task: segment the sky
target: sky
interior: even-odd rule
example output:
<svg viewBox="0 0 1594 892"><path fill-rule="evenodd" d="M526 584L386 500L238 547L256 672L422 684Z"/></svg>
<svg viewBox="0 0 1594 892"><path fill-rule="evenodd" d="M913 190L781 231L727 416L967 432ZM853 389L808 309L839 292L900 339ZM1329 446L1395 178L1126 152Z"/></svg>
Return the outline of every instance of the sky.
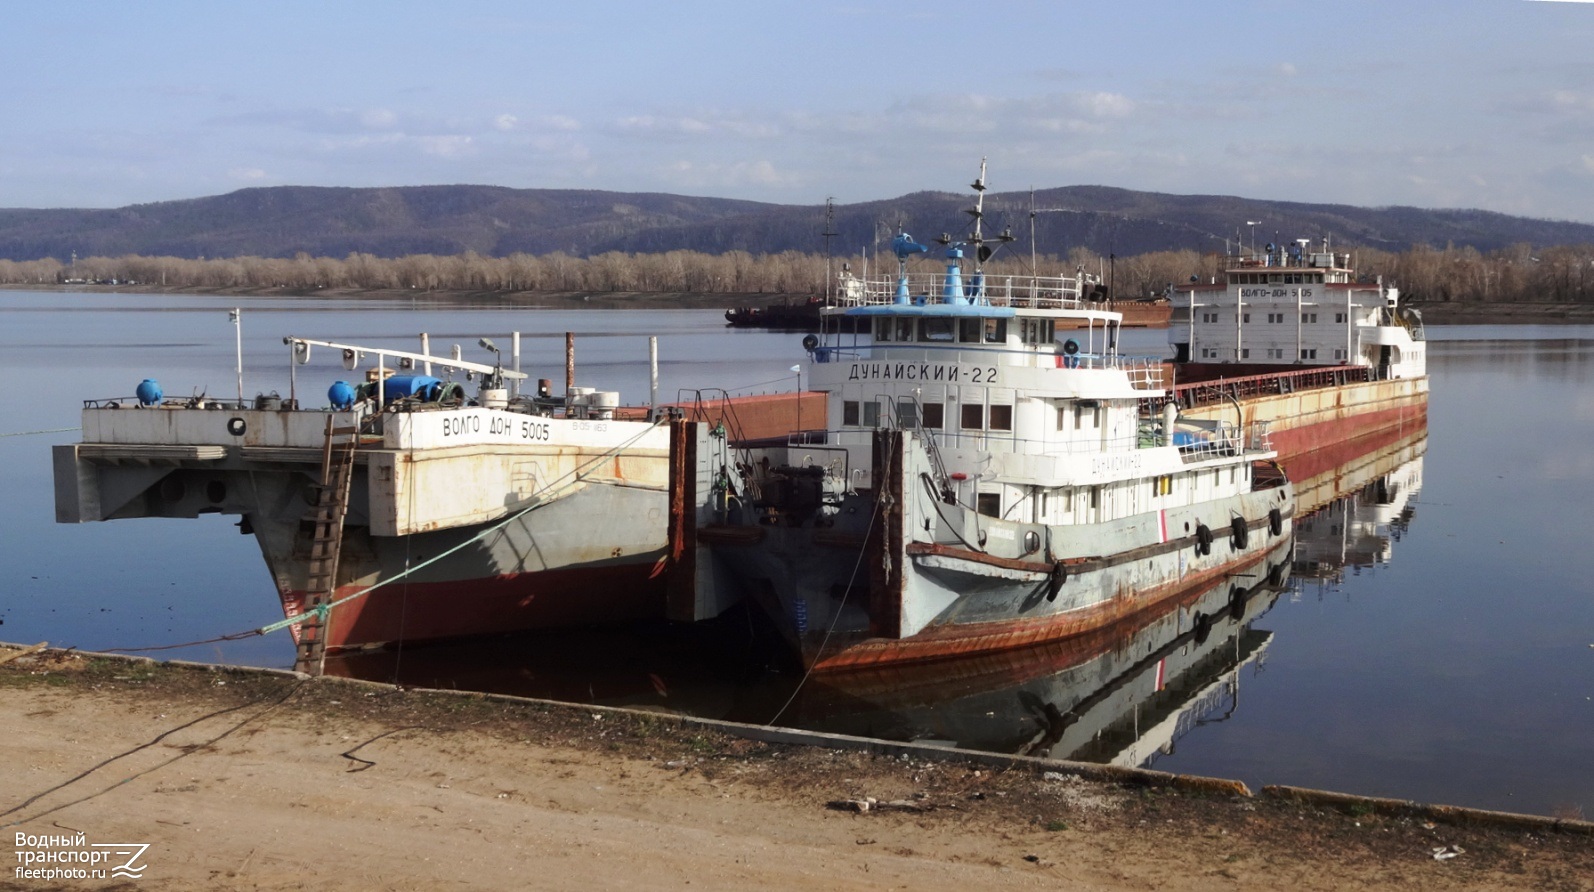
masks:
<svg viewBox="0 0 1594 892"><path fill-rule="evenodd" d="M1478 208L1531 217L1594 222L1594 3L1568 0L1337 0L1333 3L1155 0L969 3L806 0L800 3L451 0L447 3L271 0L267 2L12 0L5 7L0 83L0 207L116 207L278 185L375 186L450 184L661 192L796 204L880 200L919 190L963 191L986 156L993 191L1077 185L1350 205Z"/></svg>

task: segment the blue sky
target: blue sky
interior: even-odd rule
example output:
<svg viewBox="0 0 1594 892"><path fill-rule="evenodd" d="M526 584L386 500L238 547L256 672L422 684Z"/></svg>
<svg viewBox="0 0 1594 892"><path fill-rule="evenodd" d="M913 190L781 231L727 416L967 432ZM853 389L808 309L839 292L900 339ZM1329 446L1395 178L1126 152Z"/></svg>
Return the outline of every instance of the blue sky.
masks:
<svg viewBox="0 0 1594 892"><path fill-rule="evenodd" d="M272 185L375 186L452 183L666 192L806 204L886 198L921 189L961 190L987 155L993 190L1095 184L1156 191L1364 205L1482 208L1527 216L1594 222L1594 3L1493 0L1329 3L1129 0L1114 3L692 2L337 2L90 2L19 0L7 5L0 66L0 207L113 207Z"/></svg>

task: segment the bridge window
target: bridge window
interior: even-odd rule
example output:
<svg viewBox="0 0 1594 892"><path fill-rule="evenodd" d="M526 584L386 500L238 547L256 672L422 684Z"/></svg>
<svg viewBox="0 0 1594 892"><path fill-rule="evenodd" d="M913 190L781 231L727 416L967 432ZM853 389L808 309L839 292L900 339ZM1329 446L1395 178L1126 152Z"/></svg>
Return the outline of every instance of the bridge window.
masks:
<svg viewBox="0 0 1594 892"><path fill-rule="evenodd" d="M913 319L899 317L892 320L894 330L894 334L892 339L901 342L908 342L913 340Z"/></svg>
<svg viewBox="0 0 1594 892"><path fill-rule="evenodd" d="M942 317L930 317L922 320L920 328L920 341L927 342L942 342L949 343L955 341L956 335L953 319Z"/></svg>
<svg viewBox="0 0 1594 892"><path fill-rule="evenodd" d="M980 320L976 318L968 318L960 320L959 342L968 343L977 343L981 341L982 335Z"/></svg>
<svg viewBox="0 0 1594 892"><path fill-rule="evenodd" d="M1036 319L1025 319L1020 321L1022 342L1026 344L1040 344L1049 343L1053 340L1055 331L1055 324L1052 320Z"/></svg>
<svg viewBox="0 0 1594 892"><path fill-rule="evenodd" d="M1005 343L1007 338L1007 320L999 318L986 318L984 322L984 339L986 343Z"/></svg>

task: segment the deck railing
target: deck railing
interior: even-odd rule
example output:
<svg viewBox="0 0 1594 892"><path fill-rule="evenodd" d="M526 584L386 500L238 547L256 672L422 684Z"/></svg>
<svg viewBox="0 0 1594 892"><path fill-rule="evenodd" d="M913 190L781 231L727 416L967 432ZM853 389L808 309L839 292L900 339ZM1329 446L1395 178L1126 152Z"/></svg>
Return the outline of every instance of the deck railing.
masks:
<svg viewBox="0 0 1594 892"><path fill-rule="evenodd" d="M1170 389L1169 396L1182 408L1186 409L1217 404L1231 400L1286 394L1307 390L1373 381L1372 367L1347 365L1305 369L1298 371L1217 379L1176 385ZM1159 406L1149 406L1154 412Z"/></svg>
<svg viewBox="0 0 1594 892"><path fill-rule="evenodd" d="M984 279L983 292L975 290L971 273L961 276L961 296L970 300L981 299L990 305L1043 309L1087 309L1091 302L1082 300L1081 279L1076 277L1052 276L989 276ZM866 278L852 277L844 279L833 304L842 307L893 304L899 291L899 280L893 275ZM908 294L914 302L941 303L946 289L946 274L914 274L907 277Z"/></svg>

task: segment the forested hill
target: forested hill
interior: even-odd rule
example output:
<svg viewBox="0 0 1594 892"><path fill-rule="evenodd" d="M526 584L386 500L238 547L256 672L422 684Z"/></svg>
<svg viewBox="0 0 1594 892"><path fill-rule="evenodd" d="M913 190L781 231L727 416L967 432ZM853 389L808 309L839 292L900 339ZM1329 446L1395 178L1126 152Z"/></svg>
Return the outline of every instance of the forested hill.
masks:
<svg viewBox="0 0 1594 892"><path fill-rule="evenodd" d="M418 254L568 254L585 257L610 251L655 252L683 249L715 254L738 249L755 254L824 251L825 208L649 193L524 189L461 185L383 188L276 187L247 189L219 196L108 209L0 209L0 259L25 260L98 256L287 257L300 253L340 258L354 252L390 257ZM1536 246L1594 243L1594 226L1467 210L1429 210L1407 207L1368 208L1142 192L1079 185L1027 193L991 193L986 200L987 233L1011 229L1020 251L1027 251L1033 206L1039 251L1062 254L1075 247L1125 256L1160 250L1221 251L1236 236L1258 241L1331 238L1335 244L1400 251L1416 245L1472 247L1485 252L1521 242ZM840 256L887 239L899 224L922 241L966 229L971 196L921 191L897 198L835 207L833 251Z"/></svg>

